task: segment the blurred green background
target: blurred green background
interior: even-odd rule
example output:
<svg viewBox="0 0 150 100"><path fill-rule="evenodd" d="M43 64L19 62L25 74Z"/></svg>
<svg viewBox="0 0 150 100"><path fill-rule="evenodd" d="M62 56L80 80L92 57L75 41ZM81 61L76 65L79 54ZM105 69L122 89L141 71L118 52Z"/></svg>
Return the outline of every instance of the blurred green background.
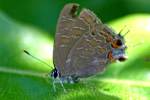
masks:
<svg viewBox="0 0 150 100"><path fill-rule="evenodd" d="M136 13L149 13L150 11L150 6L149 8L150 1L146 0L58 0L14 0L12 1L8 0L0 0L0 7L1 11L5 12L7 15L14 19L18 21L38 27L54 35L57 21L60 11L66 3L75 2L75 3L79 3L81 7L87 8L90 9L96 13L96 15L100 16L100 17L103 21L104 22L108 22L126 15Z"/></svg>
<svg viewBox="0 0 150 100"><path fill-rule="evenodd" d="M150 94L150 6L150 1L146 0L63 0L12 0L14 1L6 0L0 0L0 100L92 100L136 100L150 100L149 92ZM119 62L109 65L105 72L89 78L84 80L77 84L72 85L64 84L68 92L64 93L62 88L58 85L56 94L53 91L51 78L50 80L47 75L51 70L53 66L52 58L53 42L58 17L60 12L64 5L71 2L80 4L81 8L87 8L93 11L103 22L107 24L111 27L118 33L126 24L127 28L123 32L125 33L128 29L130 30L129 34L125 37L127 46L128 46L127 53L129 59L126 62L120 63ZM23 52L24 49L28 50L30 53L48 63L51 67L45 65L25 54Z"/></svg>

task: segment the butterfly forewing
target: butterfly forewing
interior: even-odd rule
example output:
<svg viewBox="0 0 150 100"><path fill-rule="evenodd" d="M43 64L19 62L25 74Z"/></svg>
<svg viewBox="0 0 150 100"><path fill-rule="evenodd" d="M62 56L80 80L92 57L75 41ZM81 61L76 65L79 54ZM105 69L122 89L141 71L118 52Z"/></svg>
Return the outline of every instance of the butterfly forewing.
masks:
<svg viewBox="0 0 150 100"><path fill-rule="evenodd" d="M76 17L76 11L78 7L78 5L76 4L67 4L63 9L61 12L58 22L56 33L54 47L54 57L53 55L54 60L54 64L57 68L62 74L65 73L65 65L67 61L67 57L71 49L83 34L87 33L88 27L77 15Z"/></svg>

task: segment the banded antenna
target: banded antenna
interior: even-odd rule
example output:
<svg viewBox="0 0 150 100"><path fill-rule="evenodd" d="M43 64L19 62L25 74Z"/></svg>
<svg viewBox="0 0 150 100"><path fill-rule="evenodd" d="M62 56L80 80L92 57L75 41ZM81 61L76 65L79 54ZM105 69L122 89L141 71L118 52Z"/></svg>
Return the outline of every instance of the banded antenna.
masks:
<svg viewBox="0 0 150 100"><path fill-rule="evenodd" d="M42 60L34 56L26 50L23 50L23 52L35 59L44 64L50 67L51 67L51 66Z"/></svg>
<svg viewBox="0 0 150 100"><path fill-rule="evenodd" d="M119 32L120 33L117 33L121 35L122 31L128 26L125 25ZM130 31L129 28L128 31L121 36L125 37Z"/></svg>
<svg viewBox="0 0 150 100"><path fill-rule="evenodd" d="M135 44L129 45L131 46L128 46L133 48L141 45L144 44L144 41L141 41Z"/></svg>

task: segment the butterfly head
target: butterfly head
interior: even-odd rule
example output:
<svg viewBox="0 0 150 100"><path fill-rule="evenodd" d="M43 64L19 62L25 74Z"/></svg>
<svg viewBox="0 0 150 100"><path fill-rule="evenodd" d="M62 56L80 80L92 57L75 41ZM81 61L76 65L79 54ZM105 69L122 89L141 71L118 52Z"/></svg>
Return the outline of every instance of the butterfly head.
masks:
<svg viewBox="0 0 150 100"><path fill-rule="evenodd" d="M125 54L125 51L127 47L125 44L125 41L123 36L120 35L122 34L117 34L114 39L111 43L111 49L112 47L111 55L113 60L124 61L128 58L127 57Z"/></svg>

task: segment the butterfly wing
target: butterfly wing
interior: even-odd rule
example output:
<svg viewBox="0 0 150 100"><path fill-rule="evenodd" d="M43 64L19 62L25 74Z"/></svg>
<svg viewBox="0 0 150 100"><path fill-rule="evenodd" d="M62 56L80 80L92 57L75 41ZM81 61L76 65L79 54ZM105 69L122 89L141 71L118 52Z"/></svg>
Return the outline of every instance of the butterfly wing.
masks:
<svg viewBox="0 0 150 100"><path fill-rule="evenodd" d="M87 77L94 74L98 72L102 72L108 63L110 62L107 56L108 56L108 53L111 49L110 44L106 41L108 38L112 39L111 35L110 37L109 35L113 32L110 32L110 29L104 25L102 23L96 16L94 13L89 10L85 9L80 13L80 14L79 18L83 20L89 28L88 27L88 32L84 32L84 33L73 46L69 53L67 57L65 66L63 68L67 70L62 71L62 76L70 76L74 75L78 77ZM103 35L104 34L106 35Z"/></svg>
<svg viewBox="0 0 150 100"><path fill-rule="evenodd" d="M88 31L88 26L76 15L76 11L77 11L79 5L77 4L67 4L63 9L61 12L58 22L57 27L56 33L55 37L54 48L53 54L54 64L60 72L65 73L65 66L67 58L68 55L71 49L81 36L87 32L88 32L87 29Z"/></svg>

